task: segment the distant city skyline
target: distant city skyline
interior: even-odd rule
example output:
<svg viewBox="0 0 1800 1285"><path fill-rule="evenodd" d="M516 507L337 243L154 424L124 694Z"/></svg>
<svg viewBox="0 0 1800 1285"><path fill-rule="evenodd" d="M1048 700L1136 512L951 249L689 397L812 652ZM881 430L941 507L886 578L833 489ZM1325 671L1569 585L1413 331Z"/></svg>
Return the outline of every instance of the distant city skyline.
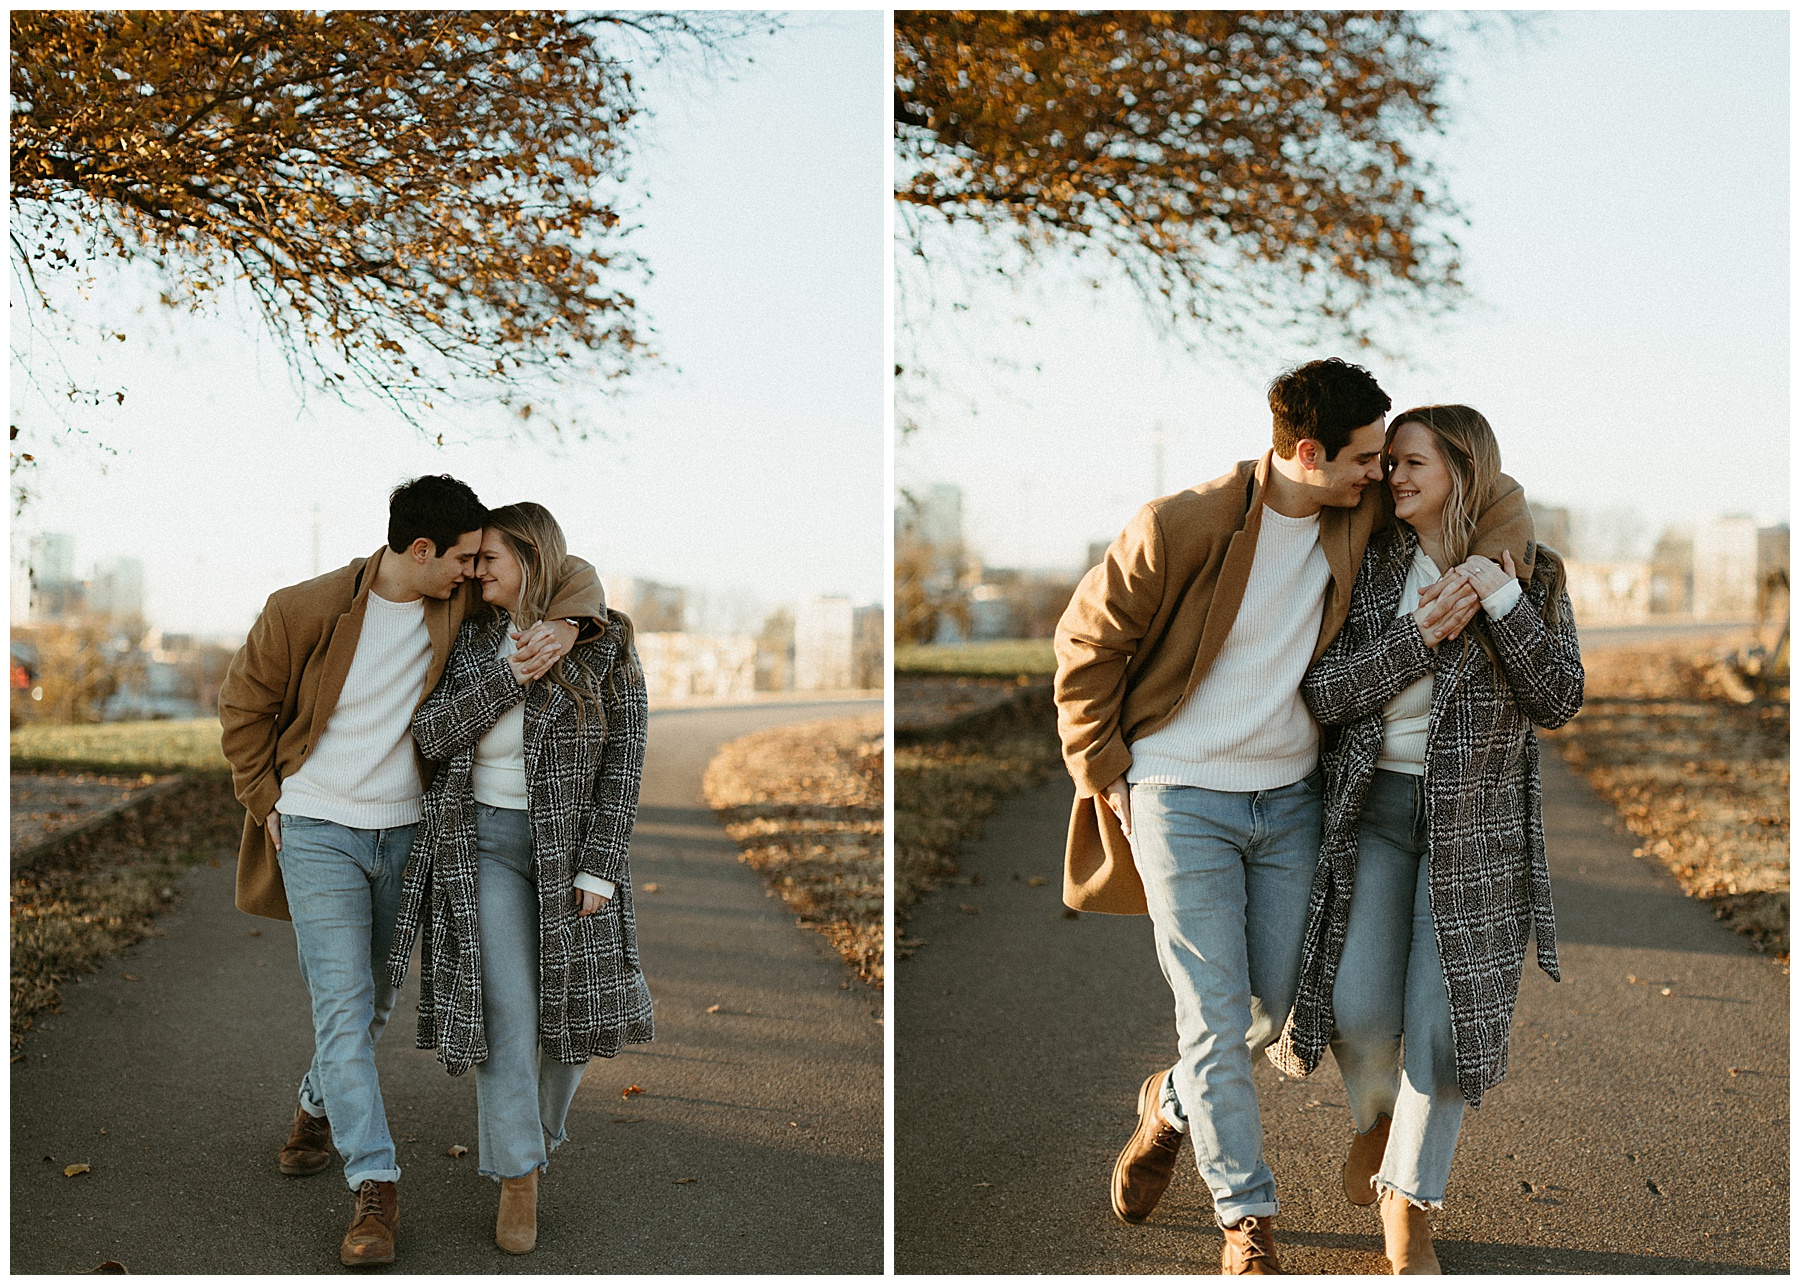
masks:
<svg viewBox="0 0 1800 1285"><path fill-rule="evenodd" d="M1744 513L1767 525L1789 518L1788 16L1781 12L1551 12L1535 13L1536 32L1456 37L1454 108L1447 138L1424 143L1471 221L1457 232L1473 299L1441 324L1397 327L1379 336L1404 362L1323 344L1233 361L1204 343L1193 353L1155 331L1127 286L1087 287L1074 271L1048 266L1001 283L985 277L961 295L967 311L939 310L921 352L929 377L914 389L921 428L895 448L899 487L960 484L966 543L991 565L1028 568L1080 566L1089 542L1110 540L1148 498L1214 477L1269 447L1266 383L1281 367L1328 353L1367 363L1400 408L1456 400L1481 408L1494 425L1507 469L1536 501L1597 513L1636 509L1649 540L1665 525ZM938 296L957 297L961 281L940 262Z"/></svg>
<svg viewBox="0 0 1800 1285"><path fill-rule="evenodd" d="M564 393L600 431L588 441L507 440L506 433L533 428L493 408L450 409L416 431L387 409L297 391L281 355L244 305L224 300L216 317L175 314L156 306L156 280L146 272L100 277L81 330L117 329L130 339L56 351L84 386L127 389L124 405L60 408L78 430L119 453L105 456L86 437L43 443L53 412L13 367L12 409L21 448L39 456L39 495L13 523L14 584L32 535L57 530L75 537L77 570L124 555L143 559L146 615L169 631L241 634L272 590L312 575L315 525L321 570L367 555L385 541L387 491L410 476L447 471L469 482L490 505L534 498L559 517L572 550L608 574L686 585L698 598L738 614L833 593L878 603L886 580L883 403L884 178L880 150L889 53L879 12L790 14L781 34L747 41L729 80L648 72L644 100L652 109L633 168L643 200L633 241L656 275L638 294L665 362L609 397ZM39 362L52 359L41 338L23 330L13 344Z"/></svg>

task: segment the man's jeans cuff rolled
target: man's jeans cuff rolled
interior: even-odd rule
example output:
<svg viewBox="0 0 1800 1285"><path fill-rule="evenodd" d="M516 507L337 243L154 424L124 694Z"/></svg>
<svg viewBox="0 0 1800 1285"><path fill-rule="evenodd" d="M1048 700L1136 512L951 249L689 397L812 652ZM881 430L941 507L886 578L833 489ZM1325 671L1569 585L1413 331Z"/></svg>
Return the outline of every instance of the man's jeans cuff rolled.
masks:
<svg viewBox="0 0 1800 1285"><path fill-rule="evenodd" d="M356 1192L364 1181L390 1182L398 1182L402 1170L396 1168L363 1171L355 1174L346 1174L347 1185L352 1193Z"/></svg>

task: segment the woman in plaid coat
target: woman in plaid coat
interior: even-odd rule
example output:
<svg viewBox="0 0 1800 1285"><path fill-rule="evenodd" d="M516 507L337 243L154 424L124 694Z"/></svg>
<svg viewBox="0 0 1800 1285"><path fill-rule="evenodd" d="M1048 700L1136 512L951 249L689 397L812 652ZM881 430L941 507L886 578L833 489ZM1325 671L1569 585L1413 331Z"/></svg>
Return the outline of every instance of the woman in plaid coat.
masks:
<svg viewBox="0 0 1800 1285"><path fill-rule="evenodd" d="M1355 1129L1343 1185L1354 1204L1380 1203L1387 1249L1396 1274L1437 1273L1425 1210L1441 1206L1464 1110L1504 1076L1510 1025L1529 935L1535 932L1538 966L1559 980L1540 804L1539 751L1531 726L1560 727L1581 708L1584 675L1560 558L1541 546L1524 580L1508 552L1499 564L1466 554L1477 502L1500 471L1499 450L1486 419L1466 406L1434 406L1403 412L1389 426L1387 457L1397 523L1371 540L1357 579L1346 624L1303 681L1302 694L1324 729L1325 816L1296 1002L1272 1061L1294 1075L1312 1071L1329 1043L1344 1079ZM1446 596L1454 605L1446 618L1428 627L1422 603Z"/></svg>
<svg viewBox="0 0 1800 1285"><path fill-rule="evenodd" d="M601 637L577 644L544 678L526 684L512 659L518 634L536 622L558 588L549 569L561 568L565 539L545 508L524 502L490 512L478 564L484 602L494 609L464 623L439 685L414 716L414 738L424 756L442 764L424 798L424 814L409 862L389 967L396 988L404 977L415 934L423 941L418 1046L433 1048L452 1075L475 1067L480 1171L502 1183L496 1242L513 1254L534 1249L537 1180L551 1150L565 1140L565 1117L588 1060L652 1038L651 1000L638 961L628 861L646 741L647 696L628 617L610 611Z"/></svg>

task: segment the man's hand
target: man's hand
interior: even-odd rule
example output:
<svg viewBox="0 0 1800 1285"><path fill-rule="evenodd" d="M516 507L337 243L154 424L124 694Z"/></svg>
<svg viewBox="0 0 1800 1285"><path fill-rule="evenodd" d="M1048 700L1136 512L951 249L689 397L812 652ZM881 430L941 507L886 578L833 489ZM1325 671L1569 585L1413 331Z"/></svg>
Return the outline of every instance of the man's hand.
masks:
<svg viewBox="0 0 1800 1285"><path fill-rule="evenodd" d="M1118 819L1125 837L1130 838L1132 833L1130 794L1130 788L1125 776L1121 775L1102 792L1102 798Z"/></svg>
<svg viewBox="0 0 1800 1285"><path fill-rule="evenodd" d="M1435 648L1440 642L1458 637L1480 608L1480 598L1466 576L1459 570L1453 570L1437 582L1420 591L1420 607L1412 614L1426 646Z"/></svg>
<svg viewBox="0 0 1800 1285"><path fill-rule="evenodd" d="M279 814L271 810L267 817L265 824L271 841L276 852L280 853L282 845Z"/></svg>
<svg viewBox="0 0 1800 1285"><path fill-rule="evenodd" d="M587 917L601 910L606 904L608 899L598 893L576 887L575 891L578 917Z"/></svg>
<svg viewBox="0 0 1800 1285"><path fill-rule="evenodd" d="M1472 555L1458 568L1469 580L1480 598L1485 599L1504 587L1510 581L1516 578L1513 561L1509 551L1502 550L1504 566L1480 555Z"/></svg>
<svg viewBox="0 0 1800 1285"><path fill-rule="evenodd" d="M518 649L508 662L520 685L540 678L574 647L578 632L575 626L566 621L541 621L527 630L510 632Z"/></svg>

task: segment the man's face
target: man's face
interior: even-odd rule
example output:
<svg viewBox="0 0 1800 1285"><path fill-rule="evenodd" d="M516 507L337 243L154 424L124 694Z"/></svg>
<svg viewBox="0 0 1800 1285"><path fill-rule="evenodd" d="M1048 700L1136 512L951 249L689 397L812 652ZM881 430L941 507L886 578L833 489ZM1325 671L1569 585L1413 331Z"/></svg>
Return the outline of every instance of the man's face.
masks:
<svg viewBox="0 0 1800 1285"><path fill-rule="evenodd" d="M482 531L478 529L463 534L439 556L430 557L433 547L429 540L423 541L427 556L420 568L419 590L428 597L448 600L464 580L474 576L476 560L481 548Z"/></svg>
<svg viewBox="0 0 1800 1285"><path fill-rule="evenodd" d="M1348 443L1340 449L1334 459L1327 460L1322 446L1316 442L1308 443L1317 451L1311 467L1316 476L1314 482L1324 493L1321 497L1322 503L1336 507L1356 507L1366 487L1382 480L1382 457L1385 441L1385 416L1381 416L1354 431Z"/></svg>

